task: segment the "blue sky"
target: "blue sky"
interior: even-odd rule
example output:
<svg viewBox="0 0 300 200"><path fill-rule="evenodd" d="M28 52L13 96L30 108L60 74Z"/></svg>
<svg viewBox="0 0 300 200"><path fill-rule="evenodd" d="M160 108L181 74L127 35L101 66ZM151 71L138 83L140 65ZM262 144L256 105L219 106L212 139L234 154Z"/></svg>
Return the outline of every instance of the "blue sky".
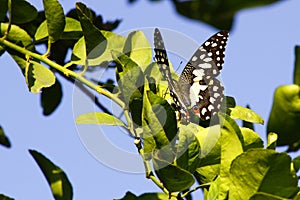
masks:
<svg viewBox="0 0 300 200"><path fill-rule="evenodd" d="M39 101L39 96L29 93L24 79L18 67L7 54L0 58L0 64L2 68L0 89L2 93L0 105L0 123L11 141L12 149L0 148L1 165L0 170L0 192L8 195L17 199L53 199L48 185L40 170L28 152L28 149L34 149L42 153L63 169L67 174L73 186L74 192L74 199L106 199L121 198L128 191L138 194L148 192L159 191L157 187L141 173L127 173L108 166L98 161L87 151L91 150L82 144L77 128L74 122L74 94L72 85L63 81L63 101L57 110L49 117L43 117ZM227 45L225 62L221 77L225 88L225 94L235 97L238 105L244 106L248 104L267 121L272 104L273 92L278 85L292 84L294 61L294 46L300 43L299 13L300 2L296 0L290 0L264 7L244 10L238 13ZM141 0L132 5L128 5L125 0L111 1L88 1L83 2L89 7L103 16L104 20L113 20L117 18L124 20L114 32L121 33L130 30L142 29L146 27L158 27L171 29L179 32L195 40L199 45L218 30L200 22L189 20L181 16L177 15L172 5L167 1L152 3ZM127 136L117 129L109 129L109 138L115 144L134 154L135 150L132 139ZM256 125L256 130L266 142L265 130L267 125ZM66 1L61 2L66 12L75 6L75 1ZM29 1L40 9L42 1ZM112 152L104 152L108 157L115 158ZM194 199L199 199L202 192L197 192ZM174 48L170 42L167 47ZM178 66L176 62L172 65Z"/></svg>

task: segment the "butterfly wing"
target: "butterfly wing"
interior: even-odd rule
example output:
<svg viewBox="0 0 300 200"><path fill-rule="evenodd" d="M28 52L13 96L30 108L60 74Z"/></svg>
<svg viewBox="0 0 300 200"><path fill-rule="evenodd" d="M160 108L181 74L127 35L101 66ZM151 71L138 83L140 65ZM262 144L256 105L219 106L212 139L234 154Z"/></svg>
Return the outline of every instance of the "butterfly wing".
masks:
<svg viewBox="0 0 300 200"><path fill-rule="evenodd" d="M154 43L155 49L154 47L155 54L155 58L159 67L160 70L163 76L167 81L169 86L170 94L174 100L175 103L177 108L181 113L184 116L188 118L188 109L187 107L188 103L188 99L182 96L180 89L179 89L177 81L176 81L172 78L168 59L167 54L162 37L160 31L156 28L154 32Z"/></svg>
<svg viewBox="0 0 300 200"><path fill-rule="evenodd" d="M189 101L188 105L191 109L193 113L197 114L202 120L206 120L210 119L210 117L218 112L221 106L222 101L224 97L224 88L219 80L216 79L220 72L224 63L225 51L228 35L228 31L221 31L211 37L199 47L187 64L184 69L179 79L178 83L181 90L184 94L184 96L188 96L190 101Z"/></svg>

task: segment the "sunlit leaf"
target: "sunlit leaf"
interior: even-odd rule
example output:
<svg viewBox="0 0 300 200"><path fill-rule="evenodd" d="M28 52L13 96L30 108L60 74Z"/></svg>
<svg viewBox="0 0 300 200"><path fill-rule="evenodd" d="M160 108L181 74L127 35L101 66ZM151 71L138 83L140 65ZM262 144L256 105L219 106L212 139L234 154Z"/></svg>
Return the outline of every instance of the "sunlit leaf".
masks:
<svg viewBox="0 0 300 200"><path fill-rule="evenodd" d="M72 18L66 17L66 22L63 33L62 34L60 37L60 39L79 39L82 35L82 31L81 26L79 21ZM35 34L35 39L37 42L43 40L44 40L49 36L48 31L47 25L47 21L45 19L45 21L41 23L37 30Z"/></svg>
<svg viewBox="0 0 300 200"><path fill-rule="evenodd" d="M285 153L278 153L272 150L260 149L252 149L237 157L233 162L231 166L230 174L231 174L230 178L231 180L230 184L229 199L250 199L250 197L258 192L266 193L270 195L279 196L283 198L291 198L295 196L299 190L297 186L298 180L296 174L291 171L291 158Z"/></svg>
<svg viewBox="0 0 300 200"><path fill-rule="evenodd" d="M268 134L268 140L267 147L268 149L272 149L275 150L277 145L278 135L275 133L272 132Z"/></svg>
<svg viewBox="0 0 300 200"><path fill-rule="evenodd" d="M105 125L118 126L122 126L126 127L124 123L120 120L114 116L106 113L100 112L95 112L91 113L87 113L80 115L76 118L76 123L79 124L92 124Z"/></svg>
<svg viewBox="0 0 300 200"><path fill-rule="evenodd" d="M55 82L56 79L55 76L51 70L37 62L33 61L29 61L27 65L25 74L26 80L26 82L30 91L33 93L40 93L42 88L48 87L52 86Z"/></svg>
<svg viewBox="0 0 300 200"><path fill-rule="evenodd" d="M146 66L148 66L152 59L152 50L150 44L148 40L143 33L144 32L138 31L132 31L128 36L124 46L123 53L125 53L127 55L140 66L144 70Z"/></svg>
<svg viewBox="0 0 300 200"><path fill-rule="evenodd" d="M261 139L259 134L255 132L251 129L243 127L240 127L241 132L243 136L244 142L244 151L247 151L248 149L255 148L263 148L263 140Z"/></svg>
<svg viewBox="0 0 300 200"><path fill-rule="evenodd" d="M220 181L219 194L218 198L221 199L226 199L228 193L230 182L231 182L230 177L230 167L233 160L239 155L243 152L243 148L244 144L243 137L239 128L235 121L225 114L219 114L220 120L221 125L222 123L221 134L221 150Z"/></svg>
<svg viewBox="0 0 300 200"><path fill-rule="evenodd" d="M244 121L251 122L255 123L264 124L264 121L261 116L260 116L253 111L247 108L241 106L237 106L233 108L230 108L231 112L230 114L231 118L236 119L240 119Z"/></svg>
<svg viewBox="0 0 300 200"><path fill-rule="evenodd" d="M67 176L63 170L57 166L42 154L34 150L29 150L29 152L32 156L40 168L44 175L52 191L53 197L57 200L71 200L73 196L73 191L72 186Z"/></svg>

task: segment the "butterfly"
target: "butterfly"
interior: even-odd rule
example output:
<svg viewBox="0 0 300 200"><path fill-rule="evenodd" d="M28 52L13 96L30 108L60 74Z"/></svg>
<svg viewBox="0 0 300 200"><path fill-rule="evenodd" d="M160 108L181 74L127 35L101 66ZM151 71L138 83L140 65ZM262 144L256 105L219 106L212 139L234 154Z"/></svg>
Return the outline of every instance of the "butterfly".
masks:
<svg viewBox="0 0 300 200"><path fill-rule="evenodd" d="M226 45L229 33L226 31L221 31L212 36L199 47L185 66L178 80L174 80L171 75L168 57L160 31L156 28L154 32L154 46L155 58L164 79L167 80L170 94L174 101L177 110L186 121L190 121L190 112L198 116L202 121L209 120L214 115L218 113L221 107L222 102L224 98L224 88L220 81L216 77L220 74L224 61Z"/></svg>

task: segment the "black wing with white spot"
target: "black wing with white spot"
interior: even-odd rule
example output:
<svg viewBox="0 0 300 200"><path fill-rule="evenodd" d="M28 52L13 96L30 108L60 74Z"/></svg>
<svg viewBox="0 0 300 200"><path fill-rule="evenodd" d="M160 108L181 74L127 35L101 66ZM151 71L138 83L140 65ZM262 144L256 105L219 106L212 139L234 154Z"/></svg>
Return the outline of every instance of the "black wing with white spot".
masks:
<svg viewBox="0 0 300 200"><path fill-rule="evenodd" d="M185 94L184 95L189 97L190 100L189 105L193 113L197 114L201 119L206 120L210 119L210 117L218 112L221 106L224 96L224 88L219 80L216 79L220 72L224 63L225 51L228 35L228 31L221 31L211 37L199 47L187 64L184 69L182 73L178 82L179 86Z"/></svg>

